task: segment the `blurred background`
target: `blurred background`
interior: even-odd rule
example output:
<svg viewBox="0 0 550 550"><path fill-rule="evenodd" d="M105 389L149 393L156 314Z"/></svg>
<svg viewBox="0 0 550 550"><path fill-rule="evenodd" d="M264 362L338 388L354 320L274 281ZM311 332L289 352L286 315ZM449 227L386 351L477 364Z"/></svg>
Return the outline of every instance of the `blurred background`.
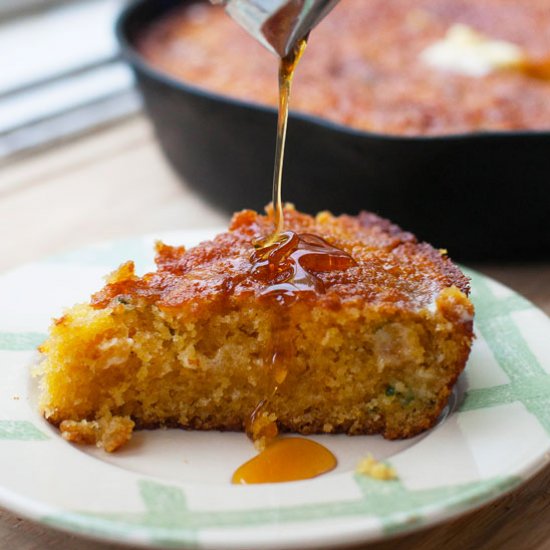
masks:
<svg viewBox="0 0 550 550"><path fill-rule="evenodd" d="M135 90L131 71L120 61L113 29L115 20L125 2L121 0L0 0L0 69L0 159L4 161L11 157L117 121L139 110L140 100Z"/></svg>
<svg viewBox="0 0 550 550"><path fill-rule="evenodd" d="M310 213L329 208L336 214L371 210L395 222L462 261L543 260L550 258L548 166L550 70L549 0L526 4L515 0L418 0L414 1L343 0L312 34L308 48L297 72L285 158L283 199ZM114 147L137 155L137 149L124 141L148 140L146 152L156 160L142 165L129 188L139 200L139 184L146 173L161 174L142 182L144 196L160 192L169 180L182 205L179 219L173 205L171 219L150 208L145 214L147 221L162 217L163 223L142 225L144 231L221 221L240 208L262 209L269 200L275 136L276 60L218 8L188 0L143 0L132 3L121 0L0 0L0 169L0 193L29 184L22 176L41 155L47 165L70 153L58 147L135 121L136 125L121 138L107 132L97 143L97 148L112 152ZM94 181L69 200L67 193L58 201L53 194L31 203L21 197L16 216L8 202L0 204L14 219L4 218L5 228L24 225L31 242L14 245L11 253L20 259L32 257L37 238L27 227L40 219L45 228L56 222L68 248L85 235L109 238L132 233L121 217L121 207L100 209L101 185ZM133 161L110 171L110 194L117 188L129 213L131 208L122 184L139 164ZM77 220L78 198L86 196L97 223L70 232L68 214ZM97 153L96 170L109 156ZM41 208L44 200L54 205L48 214ZM425 55L435 47L436 65ZM458 71L452 65L458 56L464 66ZM117 38L113 28L123 10Z"/></svg>

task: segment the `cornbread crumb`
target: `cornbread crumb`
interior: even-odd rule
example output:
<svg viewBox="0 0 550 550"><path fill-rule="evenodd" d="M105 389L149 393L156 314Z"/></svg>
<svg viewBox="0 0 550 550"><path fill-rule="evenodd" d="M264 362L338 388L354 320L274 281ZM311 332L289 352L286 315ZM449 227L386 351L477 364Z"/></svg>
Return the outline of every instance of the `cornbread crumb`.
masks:
<svg viewBox="0 0 550 550"><path fill-rule="evenodd" d="M108 452L113 452L130 440L134 426L134 422L128 417L116 417L108 418L108 416L98 421L91 421L83 420L79 421L67 420L61 422L59 428L64 439L70 442L84 445L97 444L98 447L102 447Z"/></svg>
<svg viewBox="0 0 550 550"><path fill-rule="evenodd" d="M365 475L380 480L390 480L397 479L397 473L393 467L376 460L370 452L366 457L361 460L358 464L355 471L358 474Z"/></svg>
<svg viewBox="0 0 550 550"><path fill-rule="evenodd" d="M95 444L99 437L99 422L83 420L79 421L65 420L59 424L59 428L63 439L70 442L84 445Z"/></svg>

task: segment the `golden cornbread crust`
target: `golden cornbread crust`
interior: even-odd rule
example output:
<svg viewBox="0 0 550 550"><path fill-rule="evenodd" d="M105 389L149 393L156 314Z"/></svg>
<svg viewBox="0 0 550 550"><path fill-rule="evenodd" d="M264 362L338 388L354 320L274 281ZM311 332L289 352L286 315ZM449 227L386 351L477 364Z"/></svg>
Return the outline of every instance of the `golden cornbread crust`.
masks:
<svg viewBox="0 0 550 550"><path fill-rule="evenodd" d="M271 395L274 384L270 364L283 313L286 354L284 378L263 414L275 420L280 430L302 433L380 433L389 438L410 437L434 425L467 361L473 336L473 307L468 298L468 281L444 254L373 214L335 217L325 211L314 217L285 208L285 230L315 234L351 255L357 264L342 271L316 272L325 292L298 292L295 300L282 311L279 304L261 299L266 285L251 276L252 239L270 234L273 219L247 210L234 215L229 231L192 249L157 244L157 272L138 277L131 262L122 265L88 304L74 306L52 325L49 338L40 350L46 355L40 369L42 386L41 411L50 422L59 426L65 438L78 443L95 442L111 452L130 438L132 429L164 426L211 430L242 430L259 402Z"/></svg>

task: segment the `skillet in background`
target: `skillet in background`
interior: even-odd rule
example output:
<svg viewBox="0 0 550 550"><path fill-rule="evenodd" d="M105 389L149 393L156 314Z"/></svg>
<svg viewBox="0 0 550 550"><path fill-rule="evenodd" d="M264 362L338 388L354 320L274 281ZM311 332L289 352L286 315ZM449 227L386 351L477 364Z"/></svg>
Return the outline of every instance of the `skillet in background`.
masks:
<svg viewBox="0 0 550 550"><path fill-rule="evenodd" d="M550 258L550 132L537 131L474 133L437 137L397 136L371 133L344 126L310 115L291 111L284 171L284 200L292 202L301 210L312 213L322 210L354 214L361 210L370 210L390 219L433 245L446 248L455 260L517 260ZM133 69L165 157L186 182L213 204L229 212L249 208L261 210L270 199L276 127L276 109L231 98L178 80L150 65L134 47L134 41L152 21L178 6L194 0L137 0L123 11L117 25L117 35L124 56Z"/></svg>

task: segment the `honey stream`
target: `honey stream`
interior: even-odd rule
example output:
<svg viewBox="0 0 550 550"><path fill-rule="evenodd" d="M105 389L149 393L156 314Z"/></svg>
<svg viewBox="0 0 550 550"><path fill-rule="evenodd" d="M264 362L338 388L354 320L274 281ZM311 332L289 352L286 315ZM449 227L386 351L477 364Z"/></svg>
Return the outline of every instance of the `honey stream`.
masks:
<svg viewBox="0 0 550 550"><path fill-rule="evenodd" d="M275 220L275 224L274 233L269 237L268 242L273 242L282 231L284 223L282 199L282 178L288 118L289 105L291 89L294 73L297 65L306 47L307 41L307 37L299 41L290 54L280 60L278 81L279 85L279 102L275 156L274 172L273 177L273 193L272 198Z"/></svg>

